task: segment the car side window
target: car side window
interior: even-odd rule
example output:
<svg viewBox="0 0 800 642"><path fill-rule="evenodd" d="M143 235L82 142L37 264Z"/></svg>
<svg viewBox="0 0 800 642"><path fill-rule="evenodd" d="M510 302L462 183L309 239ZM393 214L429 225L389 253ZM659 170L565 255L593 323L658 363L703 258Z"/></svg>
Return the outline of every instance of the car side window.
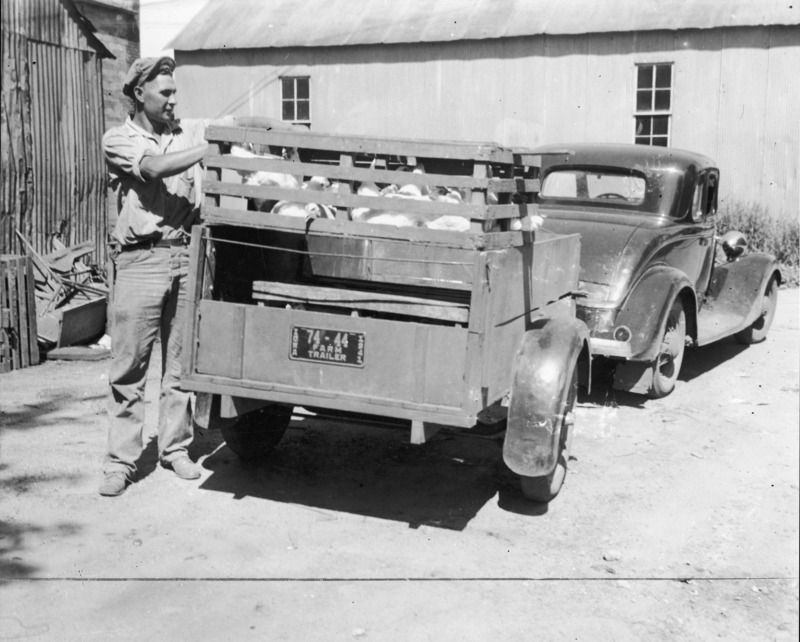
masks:
<svg viewBox="0 0 800 642"><path fill-rule="evenodd" d="M629 204L640 204L645 199L646 181L643 176L614 170L569 168L550 171L544 178L540 193L542 198L591 200L608 204L620 203Z"/></svg>
<svg viewBox="0 0 800 642"><path fill-rule="evenodd" d="M705 198L705 211L706 215L715 215L717 210L718 190L717 188L718 184L718 175L714 173L708 173L707 186Z"/></svg>
<svg viewBox="0 0 800 642"><path fill-rule="evenodd" d="M707 216L712 216L716 214L717 206L717 175L712 172L701 175L698 181L693 199L691 217L693 222L698 222L702 220Z"/></svg>
<svg viewBox="0 0 800 642"><path fill-rule="evenodd" d="M701 176L696 186L692 204L691 217L693 222L698 222L702 220L704 216L705 198L705 176Z"/></svg>

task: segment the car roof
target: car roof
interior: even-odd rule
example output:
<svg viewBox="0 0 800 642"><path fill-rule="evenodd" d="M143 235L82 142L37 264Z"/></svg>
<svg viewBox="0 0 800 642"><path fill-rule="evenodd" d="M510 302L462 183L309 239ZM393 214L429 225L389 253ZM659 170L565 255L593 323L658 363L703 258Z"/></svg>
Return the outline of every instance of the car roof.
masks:
<svg viewBox="0 0 800 642"><path fill-rule="evenodd" d="M610 166L653 171L655 169L684 171L692 167L698 170L718 167L710 157L690 151L667 147L629 144L594 143L539 145L525 152L531 154L565 155L565 158L557 160L557 164L593 166ZM556 164L550 159L547 164Z"/></svg>

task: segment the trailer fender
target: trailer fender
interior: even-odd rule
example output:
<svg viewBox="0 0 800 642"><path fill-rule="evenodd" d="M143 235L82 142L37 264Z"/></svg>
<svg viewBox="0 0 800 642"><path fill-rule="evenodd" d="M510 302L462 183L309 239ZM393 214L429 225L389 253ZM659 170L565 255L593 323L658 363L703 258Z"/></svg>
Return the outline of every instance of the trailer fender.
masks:
<svg viewBox="0 0 800 642"><path fill-rule="evenodd" d="M585 324L578 319L562 317L537 321L532 329L525 333L514 361L508 413L507 429L503 449L504 461L513 472L525 476L547 475L554 470L559 456L560 430L563 409L574 369L579 367L590 369L589 331Z"/></svg>

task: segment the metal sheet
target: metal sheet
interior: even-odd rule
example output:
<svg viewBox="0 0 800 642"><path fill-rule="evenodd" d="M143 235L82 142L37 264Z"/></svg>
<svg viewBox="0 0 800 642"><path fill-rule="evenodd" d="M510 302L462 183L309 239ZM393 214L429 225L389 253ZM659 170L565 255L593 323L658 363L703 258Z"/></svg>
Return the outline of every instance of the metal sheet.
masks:
<svg viewBox="0 0 800 642"><path fill-rule="evenodd" d="M592 0L474 0L369 0L276 0L266 3L261 0L210 0L207 4L169 45L172 49L185 50L340 46L347 45L434 42L504 38L521 36L689 29L800 24L800 11L782 0L617 0L611 3Z"/></svg>
<svg viewBox="0 0 800 642"><path fill-rule="evenodd" d="M56 236L68 246L91 239L96 247L94 258L101 265L105 259L105 169L101 149L101 139L104 127L102 83L102 58L111 54L91 36L92 26L82 18L71 1L49 0L3 0L3 99L3 131L11 132L8 141L3 137L3 178L2 209L9 214L0 225L0 251L13 251L18 247L14 230L19 229L39 252L49 252L51 237Z"/></svg>

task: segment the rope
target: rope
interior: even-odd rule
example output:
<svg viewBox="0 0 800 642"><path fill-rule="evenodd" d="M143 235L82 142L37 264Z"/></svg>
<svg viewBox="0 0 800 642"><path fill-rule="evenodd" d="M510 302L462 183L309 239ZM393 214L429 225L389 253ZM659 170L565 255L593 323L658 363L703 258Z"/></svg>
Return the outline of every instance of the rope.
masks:
<svg viewBox="0 0 800 642"><path fill-rule="evenodd" d="M357 259L367 259L378 261L403 262L444 265L474 266L474 262L464 262L418 259L413 259L385 257L380 257L331 253L317 252L312 253L307 250L299 250L278 246L253 243L228 239L213 238L209 236L206 230L202 239L212 241L216 243L225 243L262 249L276 250L291 253L322 257L348 258Z"/></svg>

